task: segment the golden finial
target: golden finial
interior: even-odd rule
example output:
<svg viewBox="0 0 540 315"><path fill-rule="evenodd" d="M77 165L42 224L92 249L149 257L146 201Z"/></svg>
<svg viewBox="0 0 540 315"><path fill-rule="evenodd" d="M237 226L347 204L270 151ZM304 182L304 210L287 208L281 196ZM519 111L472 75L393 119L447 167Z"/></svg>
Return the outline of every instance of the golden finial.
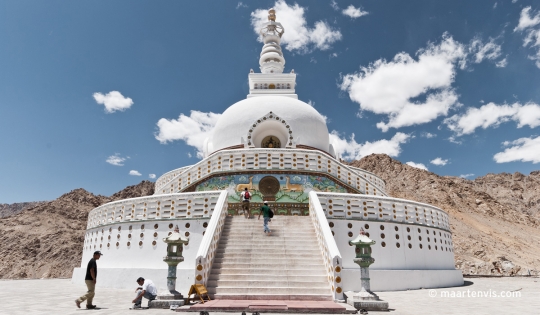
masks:
<svg viewBox="0 0 540 315"><path fill-rule="evenodd" d="M275 23L276 18L275 11L273 8L269 10L269 14L268 19L270 21L274 21Z"/></svg>

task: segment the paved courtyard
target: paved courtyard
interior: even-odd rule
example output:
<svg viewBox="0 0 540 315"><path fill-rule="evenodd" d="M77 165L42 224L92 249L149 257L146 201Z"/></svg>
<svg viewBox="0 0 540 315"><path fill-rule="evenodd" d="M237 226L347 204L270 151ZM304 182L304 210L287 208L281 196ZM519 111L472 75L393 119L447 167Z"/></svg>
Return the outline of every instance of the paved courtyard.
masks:
<svg viewBox="0 0 540 315"><path fill-rule="evenodd" d="M540 314L540 278L475 278L467 279L464 287L430 290L419 290L395 292L382 292L378 295L389 303L392 311L386 313L370 312L370 314L412 315L433 314ZM134 290L125 290L97 288L94 303L101 309L95 310L77 309L74 302L76 298L85 292L85 286L71 284L69 279L54 279L50 280L0 280L0 314L99 314L131 314L135 312L142 312L146 314L173 314L171 310L154 309L135 311L129 310L130 302L134 296ZM232 313L223 313L211 312L210 315L227 314ZM196 313L185 313L192 315Z"/></svg>

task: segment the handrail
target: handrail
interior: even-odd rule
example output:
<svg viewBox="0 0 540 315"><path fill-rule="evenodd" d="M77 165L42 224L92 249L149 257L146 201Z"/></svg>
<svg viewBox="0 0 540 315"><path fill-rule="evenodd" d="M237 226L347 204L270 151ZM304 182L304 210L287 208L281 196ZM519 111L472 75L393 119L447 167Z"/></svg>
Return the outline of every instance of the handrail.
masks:
<svg viewBox="0 0 540 315"><path fill-rule="evenodd" d="M165 173L158 178L155 183L155 191L159 191L160 190L175 177L181 174L194 165L189 165L179 168L175 169Z"/></svg>
<svg viewBox="0 0 540 315"><path fill-rule="evenodd" d="M368 221L392 222L419 225L442 229L451 232L448 214L443 210L432 205L404 199L380 196L340 193L333 193L315 192L327 219L352 219Z"/></svg>
<svg viewBox="0 0 540 315"><path fill-rule="evenodd" d="M211 209L215 206L215 203L219 196L220 191L207 191L203 192L163 194L132 198L111 202L100 206L90 211L88 218L87 229L108 224L146 220L167 220L201 218L206 218L212 215Z"/></svg>
<svg viewBox="0 0 540 315"><path fill-rule="evenodd" d="M250 171L285 171L307 171L330 175L343 183L355 188L362 193L372 195L387 195L384 186L384 181L375 175L347 165L332 157L318 151L297 149L276 149L251 148L247 149L226 150L217 152L193 165L181 173L171 177L164 185L160 180L159 186L155 190L155 195L179 192L217 173L222 174L229 172Z"/></svg>
<svg viewBox="0 0 540 315"><path fill-rule="evenodd" d="M196 265L195 272L195 284L202 284L206 286L210 275L215 255L228 211L228 191L222 191L217 201L206 231L203 237L196 256L195 265Z"/></svg>
<svg viewBox="0 0 540 315"><path fill-rule="evenodd" d="M316 192L312 191L309 194L309 213L316 231L318 245L320 250L323 255L323 259L325 264L327 274L327 278L331 288L334 300L343 300L343 290L340 283L342 282L341 273L342 268L341 265L343 261L325 215L318 198Z"/></svg>

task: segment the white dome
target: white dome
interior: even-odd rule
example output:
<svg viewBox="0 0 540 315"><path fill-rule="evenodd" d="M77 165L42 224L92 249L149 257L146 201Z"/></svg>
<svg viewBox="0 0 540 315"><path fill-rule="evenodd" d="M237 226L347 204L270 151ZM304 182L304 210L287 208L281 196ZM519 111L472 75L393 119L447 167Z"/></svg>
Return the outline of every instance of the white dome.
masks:
<svg viewBox="0 0 540 315"><path fill-rule="evenodd" d="M316 148L327 152L332 151L329 147L329 133L324 118L311 106L294 98L282 96L259 96L245 99L234 104L227 109L218 120L212 136L206 141L205 153L209 154L224 148L251 142L251 146L260 147L262 139L267 136L273 136L280 139L282 148L288 146L289 140L288 135L293 137L292 143L298 145L304 145ZM265 115L267 119L271 111L274 118L265 120L261 120ZM259 119L262 123L256 123ZM279 120L274 119L279 116Z"/></svg>

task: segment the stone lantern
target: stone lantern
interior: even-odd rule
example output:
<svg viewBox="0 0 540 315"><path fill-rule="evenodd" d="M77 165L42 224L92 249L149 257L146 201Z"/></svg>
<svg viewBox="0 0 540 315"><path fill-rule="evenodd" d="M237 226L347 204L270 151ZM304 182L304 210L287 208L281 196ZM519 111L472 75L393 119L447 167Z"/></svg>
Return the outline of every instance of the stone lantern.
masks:
<svg viewBox="0 0 540 315"><path fill-rule="evenodd" d="M347 298L347 303L354 306L357 310L388 310L388 302L380 300L378 296L370 290L369 266L375 262L375 260L371 255L372 251L371 246L375 244L375 241L371 240L366 234L362 228L359 235L355 239L350 241L349 244L355 246L356 257L352 260L360 266L361 276L361 292L351 292L353 291L346 292Z"/></svg>
<svg viewBox="0 0 540 315"><path fill-rule="evenodd" d="M184 244L188 243L189 239L180 234L178 226L176 226L172 234L162 240L167 244L167 255L163 259L168 265L167 287L168 291L162 292L159 294L156 300L150 302L149 307L154 308L169 308L174 305L176 307L184 304L183 296L180 292L176 291L176 279L177 265L185 260L183 256L182 256Z"/></svg>

